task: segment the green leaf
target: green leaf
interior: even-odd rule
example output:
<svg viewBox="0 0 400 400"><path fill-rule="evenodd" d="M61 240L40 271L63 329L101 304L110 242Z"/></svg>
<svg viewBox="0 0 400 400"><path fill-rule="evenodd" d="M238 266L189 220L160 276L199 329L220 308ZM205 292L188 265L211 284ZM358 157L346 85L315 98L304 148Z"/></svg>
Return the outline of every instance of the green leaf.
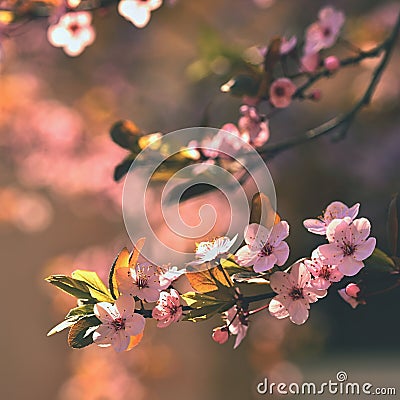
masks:
<svg viewBox="0 0 400 400"><path fill-rule="evenodd" d="M93 343L92 334L97 327L102 323L98 318L94 316L89 317L80 319L72 326L69 332L68 337L68 343L70 347L75 348L82 348L87 346Z"/></svg>
<svg viewBox="0 0 400 400"><path fill-rule="evenodd" d="M91 300L92 298L90 291L87 285L83 282L79 280L74 279L71 277L64 275L52 275L45 279L45 280L55 286L67 293L79 299L86 299Z"/></svg>
<svg viewBox="0 0 400 400"><path fill-rule="evenodd" d="M75 320L79 318L91 315L94 315L94 304L87 304L77 307L76 307L70 310L66 317L66 319L75 319Z"/></svg>
<svg viewBox="0 0 400 400"><path fill-rule="evenodd" d="M395 269L395 264L393 260L385 253L381 249L375 248L374 252L370 257L365 260L366 267L364 272L368 272L370 270L374 270L382 272L393 272Z"/></svg>
<svg viewBox="0 0 400 400"><path fill-rule="evenodd" d="M230 276L231 275L242 272L250 271L253 269L248 267L243 267L239 265L234 261L233 256L232 258L226 259L221 259L220 262L222 266L227 272Z"/></svg>
<svg viewBox="0 0 400 400"><path fill-rule="evenodd" d="M189 292L182 295L181 296L192 309L185 314L184 320L190 320L194 322L207 319L219 313L226 311L234 305L235 301L232 297L230 300L224 300L218 299L212 296L207 295L194 292Z"/></svg>
<svg viewBox="0 0 400 400"><path fill-rule="evenodd" d="M81 270L75 270L71 275L75 280L82 281L87 284L87 286L92 297L101 302L115 302L111 295L108 289L101 279L98 276L96 272Z"/></svg>
<svg viewBox="0 0 400 400"><path fill-rule="evenodd" d="M233 284L229 277L225 276L225 274L217 266L212 268L195 272L187 272L186 276L190 284L195 291L202 294L207 293L216 293L217 297L221 299L231 299L234 294ZM227 277L229 280L228 282Z"/></svg>

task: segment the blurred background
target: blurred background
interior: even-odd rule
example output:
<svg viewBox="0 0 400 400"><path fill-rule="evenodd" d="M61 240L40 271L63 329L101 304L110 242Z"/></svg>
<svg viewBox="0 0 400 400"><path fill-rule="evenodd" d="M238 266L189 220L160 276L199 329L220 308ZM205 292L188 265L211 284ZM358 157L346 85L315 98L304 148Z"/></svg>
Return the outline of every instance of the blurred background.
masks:
<svg viewBox="0 0 400 400"><path fill-rule="evenodd" d="M42 280L51 273L69 273L78 268L95 270L104 278L117 252L124 246L131 247L121 216L122 183L112 181L113 168L126 154L110 141L109 126L121 118L131 119L146 132L167 132L200 124L209 101L209 125L217 128L228 122L237 123L240 101L218 92L232 72L229 60L220 53L225 46L244 52L249 46L267 44L275 34L302 37L305 27L315 20L320 7L330 4L346 12L345 37L365 50L374 47L391 31L400 3L387 1L241 0L180 0L155 11L147 28L139 30L119 16L113 8L93 15L98 38L80 57L70 58L46 40L47 21L35 21L21 27L12 39L3 42L0 83L0 240L1 246L3 317L0 339L0 394L3 399L85 400L254 399L268 397L256 395L256 384L266 376L271 381L325 381L334 378L339 370L346 371L351 381L370 382L377 386L395 386L399 377L399 320L395 307L400 299L400 290L372 298L369 303L354 310L332 290L330 296L312 307L310 320L301 327L260 312L251 324L248 336L235 352L231 342L221 347L211 340L212 328L221 324L217 317L205 323L182 323L160 331L150 320L142 343L131 352L120 354L93 346L79 351L67 347L66 332L47 339L46 332L62 319L74 301ZM387 250L385 227L387 207L393 193L399 190L400 144L400 53L397 48L373 99L373 104L361 113L343 140L322 139L291 150L273 159L268 165L276 186L278 213L291 224L291 261L308 254L322 241L302 228L303 219L317 215L334 199L350 205L361 202L360 215L370 218L380 249ZM277 114L271 122L271 143L299 134L350 108L362 93L377 62L369 60L316 84L323 94L321 102L300 102ZM352 54L339 46L338 54Z"/></svg>

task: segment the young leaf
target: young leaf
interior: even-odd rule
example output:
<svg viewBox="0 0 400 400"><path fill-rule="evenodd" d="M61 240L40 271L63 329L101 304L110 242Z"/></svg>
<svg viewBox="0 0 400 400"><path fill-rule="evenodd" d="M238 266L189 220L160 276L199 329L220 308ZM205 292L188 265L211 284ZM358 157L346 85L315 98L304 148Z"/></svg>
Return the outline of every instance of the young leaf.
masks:
<svg viewBox="0 0 400 400"><path fill-rule="evenodd" d="M82 305L71 309L68 314L67 313L66 319L76 319L87 316L94 315L94 304L85 304L87 305Z"/></svg>
<svg viewBox="0 0 400 400"><path fill-rule="evenodd" d="M270 228L275 224L280 223L280 218L273 208L269 199L265 194L261 193L257 193L252 197L251 211L250 215L249 224L256 223L264 226Z"/></svg>
<svg viewBox="0 0 400 400"><path fill-rule="evenodd" d="M113 298L117 299L119 295L117 283L115 276L117 269L122 268L126 268L129 266L129 262L130 254L127 248L123 248L114 261L114 262L110 270L109 277L109 282L110 292Z"/></svg>
<svg viewBox="0 0 400 400"><path fill-rule="evenodd" d="M101 302L113 302L113 298L111 296L109 291L105 285L102 281L98 276L96 272L81 270L76 270L71 274L72 278L77 280L82 281L87 284L87 286L92 297Z"/></svg>
<svg viewBox="0 0 400 400"><path fill-rule="evenodd" d="M376 247L371 256L365 260L366 267L364 271L367 272L371 270L374 270L382 272L392 272L396 268L393 260L385 253L381 250Z"/></svg>
<svg viewBox="0 0 400 400"><path fill-rule="evenodd" d="M225 301L208 295L192 292L188 292L181 296L192 309L185 314L184 320L189 320L194 321L207 319L218 313L224 312L225 311L232 307L234 303L234 299L226 300Z"/></svg>
<svg viewBox="0 0 400 400"><path fill-rule="evenodd" d="M192 287L196 292L201 293L208 293L216 291L220 291L222 295L231 294L231 290L232 282L227 280L224 273L217 267L213 267L213 268L201 271L195 272L187 272L186 275Z"/></svg>
<svg viewBox="0 0 400 400"><path fill-rule="evenodd" d="M55 286L67 293L79 299L83 299L92 300L92 295L91 297L90 291L87 285L83 282L64 275L52 275L45 279L45 280Z"/></svg>
<svg viewBox="0 0 400 400"><path fill-rule="evenodd" d="M98 318L94 316L89 317L80 319L72 326L69 332L68 337L68 343L70 347L75 348L82 348L87 346L93 343L92 334L97 327L102 323Z"/></svg>
<svg viewBox="0 0 400 400"><path fill-rule="evenodd" d="M112 127L110 133L112 140L117 144L123 148L130 150L136 153L140 151L138 144L138 140L143 133L141 131L132 121L127 120L123 120L115 123Z"/></svg>

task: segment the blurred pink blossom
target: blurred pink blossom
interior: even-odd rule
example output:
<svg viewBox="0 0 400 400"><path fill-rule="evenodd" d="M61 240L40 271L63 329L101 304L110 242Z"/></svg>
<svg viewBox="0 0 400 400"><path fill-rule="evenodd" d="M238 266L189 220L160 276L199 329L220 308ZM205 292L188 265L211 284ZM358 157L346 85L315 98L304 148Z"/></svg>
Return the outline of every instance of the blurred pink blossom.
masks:
<svg viewBox="0 0 400 400"><path fill-rule="evenodd" d="M292 97L296 91L296 87L290 79L286 78L277 78L272 84L270 88L270 101L273 106L279 108L285 108L289 106L292 100Z"/></svg>
<svg viewBox="0 0 400 400"><path fill-rule="evenodd" d="M118 5L118 11L121 16L128 20L138 28L142 28L146 26L150 20L151 16L151 12L159 8L162 4L162 0L121 0Z"/></svg>
<svg viewBox="0 0 400 400"><path fill-rule="evenodd" d="M308 72L312 73L316 71L319 65L320 61L320 57L318 53L311 53L309 54L304 54L300 60L301 64L301 70L305 72Z"/></svg>
<svg viewBox="0 0 400 400"><path fill-rule="evenodd" d="M94 42L96 34L94 29L91 25L92 17L89 12L71 12L61 16L57 24L52 25L48 28L47 35L49 42L56 47L62 47L67 55L72 56L77 56L81 54L87 46L91 45Z"/></svg>
<svg viewBox="0 0 400 400"><path fill-rule="evenodd" d="M305 45L304 50L305 54L314 54L323 49L329 48L334 45L339 35L341 29L345 21L345 16L343 12L335 10L333 7L326 7L321 9L318 16L318 21L309 26L306 32Z"/></svg>

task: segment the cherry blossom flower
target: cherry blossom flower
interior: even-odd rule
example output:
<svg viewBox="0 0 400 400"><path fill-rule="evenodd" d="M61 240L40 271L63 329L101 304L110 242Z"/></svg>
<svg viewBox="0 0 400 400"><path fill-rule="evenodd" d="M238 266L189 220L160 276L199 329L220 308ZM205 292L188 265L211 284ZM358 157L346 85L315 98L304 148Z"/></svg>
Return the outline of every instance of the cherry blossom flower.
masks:
<svg viewBox="0 0 400 400"><path fill-rule="evenodd" d="M133 297L122 295L116 300L115 304L104 302L97 303L94 307L94 314L99 318L102 323L93 334L93 342L102 347L107 347L112 346L118 352L127 350L132 336L137 336L143 331L145 324L145 318L141 315L135 313L135 303Z"/></svg>
<svg viewBox="0 0 400 400"><path fill-rule="evenodd" d="M285 108L289 106L292 100L292 97L296 91L296 87L290 79L286 78L279 78L273 82L270 88L270 101L273 106L277 108Z"/></svg>
<svg viewBox="0 0 400 400"><path fill-rule="evenodd" d="M326 230L329 224L335 219L341 219L346 217L350 217L353 221L357 215L359 211L360 204L358 202L349 208L343 203L339 201L334 201L327 207L322 216L315 219L307 219L302 223L308 231L315 234L324 235L326 234Z"/></svg>
<svg viewBox="0 0 400 400"><path fill-rule="evenodd" d="M47 32L48 39L51 44L56 47L62 47L67 55L72 56L77 56L82 53L85 48L93 43L95 39L95 33L94 29L91 25L92 18L90 12L72 12L66 14L61 17L58 23L50 26Z"/></svg>
<svg viewBox="0 0 400 400"><path fill-rule="evenodd" d="M311 282L311 285L315 288L319 290L325 290L329 288L333 282L339 282L344 276L338 269L336 265L331 265L327 264L322 260L318 251L314 251L312 255L311 260L304 260L304 264L308 270L314 278Z"/></svg>
<svg viewBox="0 0 400 400"><path fill-rule="evenodd" d="M157 320L157 327L162 328L169 326L173 322L178 322L182 315L182 307L180 304L180 298L179 294L175 289L171 289L170 292L164 291L160 293L160 297L156 305L152 311L153 318Z"/></svg>
<svg viewBox="0 0 400 400"><path fill-rule="evenodd" d="M339 69L341 64L339 58L335 56L329 56L324 59L324 65L327 70L331 72L333 72Z"/></svg>
<svg viewBox="0 0 400 400"><path fill-rule="evenodd" d="M297 44L297 37L295 36L291 36L288 40L286 37L282 37L281 40L280 51L280 55L286 55L293 51ZM259 57L256 58L259 58L260 63L261 63L266 55L268 50L268 46L257 47Z"/></svg>
<svg viewBox="0 0 400 400"><path fill-rule="evenodd" d="M235 242L238 235L236 235L232 240L227 237L220 237L215 239L211 241L207 241L197 244L196 251L196 260L189 263L189 265L197 265L202 264L208 262L214 262L219 263L221 258L228 255L229 251Z"/></svg>
<svg viewBox="0 0 400 400"><path fill-rule="evenodd" d="M270 283L271 287L278 295L270 301L269 308L271 315L279 319L289 317L292 322L298 325L302 324L308 319L310 304L327 295L326 290L318 290L311 285L311 274L303 263L300 261L293 265L289 273L278 271L273 274L270 278Z"/></svg>
<svg viewBox="0 0 400 400"><path fill-rule="evenodd" d="M251 224L246 227L245 234L245 239L246 245L237 251L235 259L242 266L253 266L254 271L260 273L271 269L275 264L281 266L287 261L289 254L289 247L286 242L282 241L289 235L289 224L285 221L280 221L279 223L275 224L271 230L269 230L263 226L258 224Z"/></svg>
<svg viewBox="0 0 400 400"><path fill-rule="evenodd" d="M270 134L269 130L268 121L263 120L260 116L256 108L245 105L242 105L240 109L241 116L238 123L238 126L241 138L247 142L257 147L260 147L268 141Z"/></svg>
<svg viewBox="0 0 400 400"><path fill-rule="evenodd" d="M365 304L365 301L361 300L358 299L358 295L360 291L360 289L358 285L353 283L349 283L345 288L338 290L339 295L349 304L351 305L354 310L359 304Z"/></svg>
<svg viewBox="0 0 400 400"><path fill-rule="evenodd" d="M376 244L376 239L372 237L368 238L370 231L370 222L365 218L357 219L353 221L349 216L342 219L335 219L329 225L326 232L329 244L325 244L318 247L319 252L327 264L337 265L340 272L347 276L352 276L358 273L364 266L363 260L369 257L374 251Z"/></svg>
<svg viewBox="0 0 400 400"><path fill-rule="evenodd" d="M223 158L235 157L236 154L241 150L243 146L243 142L240 138L240 132L234 124L225 124L218 132L217 134L212 137L207 137L198 145L202 152L204 156L213 159L218 157Z"/></svg>
<svg viewBox="0 0 400 400"><path fill-rule="evenodd" d="M301 64L301 70L305 72L309 72L312 73L316 71L317 70L320 63L320 57L318 53L311 53L309 54L304 54L300 60Z"/></svg>
<svg viewBox="0 0 400 400"><path fill-rule="evenodd" d="M238 347L246 335L248 327L248 317L246 313L241 309L240 309L235 305L227 311L223 313L223 318L226 319L226 324L228 328L230 334L236 335L236 341L235 339L234 350Z"/></svg>
<svg viewBox="0 0 400 400"><path fill-rule="evenodd" d="M212 335L212 339L216 342L220 344L223 344L227 342L229 338L229 329L227 326L224 326L220 327L214 328Z"/></svg>
<svg viewBox="0 0 400 400"><path fill-rule="evenodd" d="M305 45L305 54L314 54L323 49L329 48L335 44L341 29L345 21L345 14L341 11L337 11L332 7L325 7L319 11L318 21L309 26L306 32Z"/></svg>
<svg viewBox="0 0 400 400"><path fill-rule="evenodd" d="M162 4L162 0L121 0L118 5L118 10L119 14L128 20L138 28L142 28L146 26L149 22L151 17L151 12L159 8Z"/></svg>
<svg viewBox="0 0 400 400"><path fill-rule="evenodd" d="M161 287L159 274L156 267L146 262L142 263L138 263L134 268L126 268L128 267L119 268L116 272L116 279L118 284L118 288L121 293L133 296L136 296L140 299L149 302L155 302L159 299Z"/></svg>

